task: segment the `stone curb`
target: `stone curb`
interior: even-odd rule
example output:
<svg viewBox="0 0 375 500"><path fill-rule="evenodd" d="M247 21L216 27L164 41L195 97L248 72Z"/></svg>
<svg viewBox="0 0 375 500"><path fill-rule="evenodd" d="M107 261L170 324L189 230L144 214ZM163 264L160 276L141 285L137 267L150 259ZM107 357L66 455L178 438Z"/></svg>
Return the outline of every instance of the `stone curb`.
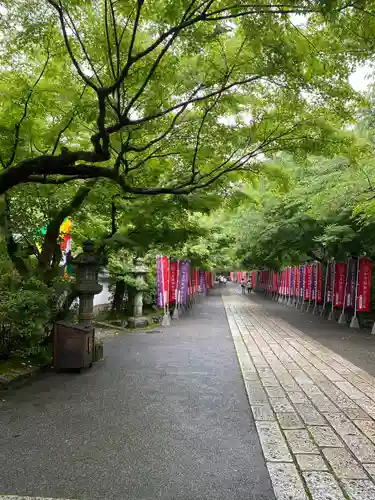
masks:
<svg viewBox="0 0 375 500"><path fill-rule="evenodd" d="M7 378L0 376L0 391L4 391L21 387L21 386L25 385L33 380L40 374L48 370L52 366L49 362L47 364L35 367L23 373L18 374L11 378Z"/></svg>

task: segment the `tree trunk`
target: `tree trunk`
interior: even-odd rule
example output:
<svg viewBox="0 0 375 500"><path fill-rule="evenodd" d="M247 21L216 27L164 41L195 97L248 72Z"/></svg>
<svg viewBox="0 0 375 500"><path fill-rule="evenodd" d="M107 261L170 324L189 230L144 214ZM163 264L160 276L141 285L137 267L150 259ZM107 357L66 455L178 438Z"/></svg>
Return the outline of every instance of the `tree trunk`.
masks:
<svg viewBox="0 0 375 500"><path fill-rule="evenodd" d="M42 251L39 257L38 270L42 273L44 273L52 268L57 245L57 241L59 236L60 227L66 217L67 217L80 207L88 195L93 185L91 182L89 185L84 186L79 189L71 201L60 210L50 222L47 228L47 231L44 239Z"/></svg>
<svg viewBox="0 0 375 500"><path fill-rule="evenodd" d="M122 314L120 313L123 312L123 306L125 290L125 282L122 280L118 280L116 281L115 290L112 306L112 312L117 314L116 315Z"/></svg>

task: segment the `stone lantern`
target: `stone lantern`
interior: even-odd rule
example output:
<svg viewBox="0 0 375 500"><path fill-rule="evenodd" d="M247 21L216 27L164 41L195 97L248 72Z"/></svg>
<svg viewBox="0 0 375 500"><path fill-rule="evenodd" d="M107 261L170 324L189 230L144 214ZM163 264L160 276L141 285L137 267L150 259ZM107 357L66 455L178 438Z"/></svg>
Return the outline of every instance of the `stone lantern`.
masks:
<svg viewBox="0 0 375 500"><path fill-rule="evenodd" d="M148 326L149 322L148 319L143 316L143 291L146 287L145 277L148 272L148 269L142 262L139 258L135 260L135 264L133 270L133 274L138 284L135 294L134 298L133 309L133 316L128 318L128 326L132 328L140 328Z"/></svg>
<svg viewBox="0 0 375 500"><path fill-rule="evenodd" d="M86 240L83 244L83 252L80 254L72 261L76 269L76 280L75 287L79 296L79 323L85 325L92 325L93 321L93 316L94 309L93 304L95 295L101 292L103 287L98 283L98 274L100 269L104 264L104 259L95 254L94 242L90 240Z"/></svg>

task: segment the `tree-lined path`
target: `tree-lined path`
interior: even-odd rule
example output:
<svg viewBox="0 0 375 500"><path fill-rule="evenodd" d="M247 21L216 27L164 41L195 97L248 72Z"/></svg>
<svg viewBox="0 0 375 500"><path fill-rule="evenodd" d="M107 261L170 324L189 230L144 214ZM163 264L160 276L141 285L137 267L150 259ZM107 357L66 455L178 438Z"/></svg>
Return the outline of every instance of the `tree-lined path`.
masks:
<svg viewBox="0 0 375 500"><path fill-rule="evenodd" d="M270 481L244 387L221 297L217 293L196 304L192 313L161 333L117 336L107 340L105 346L105 360L81 375L52 375L14 392L2 396L4 400L0 408L0 494L10 494L90 500L138 499L221 500L272 500L273 496Z"/></svg>
<svg viewBox="0 0 375 500"><path fill-rule="evenodd" d="M243 298L229 285L222 290L214 290L209 297L200 299L191 313L160 333L129 334L106 339L106 359L82 375L48 375L33 384L13 392L3 393L0 414L1 494L66 499L232 499L335 499L370 500L375 498L375 378L368 373L372 368L365 357L360 366L340 355L339 334L345 335L345 330L317 318L312 319L296 310L285 311L276 303L255 296ZM366 345L370 354L375 342L357 332L356 347L350 349L355 363Z"/></svg>

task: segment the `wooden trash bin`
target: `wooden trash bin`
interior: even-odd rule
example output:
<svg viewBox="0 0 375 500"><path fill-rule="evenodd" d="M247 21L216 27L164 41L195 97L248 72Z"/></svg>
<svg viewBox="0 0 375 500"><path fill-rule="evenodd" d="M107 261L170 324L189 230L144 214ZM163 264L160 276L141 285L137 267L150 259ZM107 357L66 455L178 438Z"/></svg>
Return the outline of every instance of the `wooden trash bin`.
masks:
<svg viewBox="0 0 375 500"><path fill-rule="evenodd" d="M61 321L54 324L53 341L53 365L56 371L67 371L71 370L80 371L81 369L91 367L94 360L95 340L94 336L95 332L94 327L90 325L76 324Z"/></svg>

